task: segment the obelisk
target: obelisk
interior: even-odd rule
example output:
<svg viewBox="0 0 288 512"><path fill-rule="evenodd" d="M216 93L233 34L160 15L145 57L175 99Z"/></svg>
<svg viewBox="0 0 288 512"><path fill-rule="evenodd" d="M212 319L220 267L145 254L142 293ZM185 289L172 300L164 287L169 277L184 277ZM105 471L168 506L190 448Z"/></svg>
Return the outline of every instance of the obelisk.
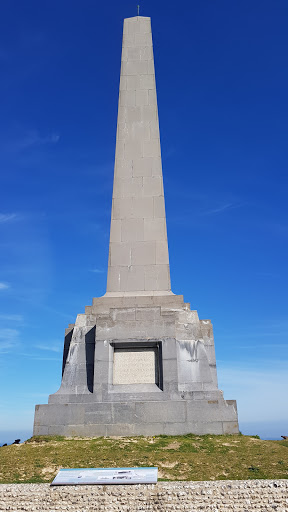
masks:
<svg viewBox="0 0 288 512"><path fill-rule="evenodd" d="M196 311L190 309L190 304L184 302L182 295L175 295L171 292L157 104L150 18L138 16L124 20L124 26L117 131L107 285L106 295L93 299L92 306L86 306L84 314L78 314L75 323L69 325L65 332L61 389L49 396L48 404L36 406L34 428L35 435L78 435L82 436L184 434L230 434L239 432L236 400L224 400L222 392L218 389L213 330L210 320L200 320Z"/></svg>
<svg viewBox="0 0 288 512"><path fill-rule="evenodd" d="M150 18L138 16L124 20L119 100L113 194L107 287L107 295L152 295L156 292L163 294L171 293L166 223L164 199L159 128L152 39Z"/></svg>

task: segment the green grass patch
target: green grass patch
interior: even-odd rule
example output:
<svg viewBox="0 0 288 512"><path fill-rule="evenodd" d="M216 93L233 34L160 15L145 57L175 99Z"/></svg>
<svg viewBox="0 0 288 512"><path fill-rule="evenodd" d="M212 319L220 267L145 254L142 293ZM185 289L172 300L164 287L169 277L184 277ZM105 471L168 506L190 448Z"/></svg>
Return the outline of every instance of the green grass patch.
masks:
<svg viewBox="0 0 288 512"><path fill-rule="evenodd" d="M288 478L288 441L261 441L258 436L230 435L222 436L189 434L182 436L130 437L116 438L67 438L60 436L35 436L24 443L0 448L0 483L32 483L51 482L60 468L158 466L160 481L182 480L195 480L271 479Z"/></svg>

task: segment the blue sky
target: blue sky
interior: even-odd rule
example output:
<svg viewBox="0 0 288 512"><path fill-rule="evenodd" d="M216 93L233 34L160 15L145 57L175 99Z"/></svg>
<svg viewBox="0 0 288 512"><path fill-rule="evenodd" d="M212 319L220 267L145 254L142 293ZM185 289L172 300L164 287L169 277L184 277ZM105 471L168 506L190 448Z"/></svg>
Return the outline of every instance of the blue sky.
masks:
<svg viewBox="0 0 288 512"><path fill-rule="evenodd" d="M288 337L287 260L288 235L287 212L287 111L288 53L287 28L288 8L286 0L258 0L181 2L143 0L140 7L142 16L151 16L152 22L171 271L172 289L198 310L200 318L211 318L214 328L219 383L226 399L237 399L241 432L276 438L288 433L287 388ZM3 0L0 7L0 387L0 443L31 435L35 403L47 403L48 395L59 389L64 329L97 296L105 294L123 18L136 15L136 3L129 0L107 2L64 0L35 1Z"/></svg>

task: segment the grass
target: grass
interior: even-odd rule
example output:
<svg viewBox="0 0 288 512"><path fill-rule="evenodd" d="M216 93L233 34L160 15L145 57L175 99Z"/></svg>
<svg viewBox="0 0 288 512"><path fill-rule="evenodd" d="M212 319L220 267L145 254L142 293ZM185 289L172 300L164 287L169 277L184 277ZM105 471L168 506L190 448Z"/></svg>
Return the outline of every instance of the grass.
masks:
<svg viewBox="0 0 288 512"><path fill-rule="evenodd" d="M59 436L36 436L20 445L12 445L0 448L0 483L40 483L51 482L60 468L158 466L160 480L194 480L273 479L288 478L288 441L262 441L257 436L229 435L225 436L207 435L199 436L190 434L181 436L132 437L126 438L66 438Z"/></svg>

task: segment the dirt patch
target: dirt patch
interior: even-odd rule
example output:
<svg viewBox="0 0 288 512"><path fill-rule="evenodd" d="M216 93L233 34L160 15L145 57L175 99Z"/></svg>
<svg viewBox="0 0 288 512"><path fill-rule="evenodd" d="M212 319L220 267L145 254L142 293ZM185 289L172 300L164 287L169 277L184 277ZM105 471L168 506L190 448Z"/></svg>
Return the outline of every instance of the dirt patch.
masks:
<svg viewBox="0 0 288 512"><path fill-rule="evenodd" d="M165 447L161 448L164 450L175 450L179 449L181 445L178 441L175 441L169 444Z"/></svg>
<svg viewBox="0 0 288 512"><path fill-rule="evenodd" d="M166 468L171 468L169 469L176 467L174 466L178 465L178 461L174 461L176 462L169 462L171 463L167 462L163 463L163 462L160 463L161 467Z"/></svg>

